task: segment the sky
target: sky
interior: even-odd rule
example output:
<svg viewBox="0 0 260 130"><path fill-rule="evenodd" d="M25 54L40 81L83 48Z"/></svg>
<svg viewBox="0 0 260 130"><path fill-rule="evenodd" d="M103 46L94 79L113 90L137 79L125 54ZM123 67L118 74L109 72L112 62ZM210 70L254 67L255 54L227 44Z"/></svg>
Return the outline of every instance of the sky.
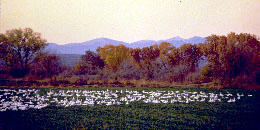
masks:
<svg viewBox="0 0 260 130"><path fill-rule="evenodd" d="M200 36L204 37L212 34L225 35L230 32L243 33L251 33L260 36L260 0L0 0L1 5L0 24L0 33L5 33L7 30L30 27L36 32L40 32L43 38L50 43L66 44L67 43L77 43L86 41L97 38L104 37L131 43L140 40L157 40L168 39L177 36L188 38L195 36Z"/></svg>

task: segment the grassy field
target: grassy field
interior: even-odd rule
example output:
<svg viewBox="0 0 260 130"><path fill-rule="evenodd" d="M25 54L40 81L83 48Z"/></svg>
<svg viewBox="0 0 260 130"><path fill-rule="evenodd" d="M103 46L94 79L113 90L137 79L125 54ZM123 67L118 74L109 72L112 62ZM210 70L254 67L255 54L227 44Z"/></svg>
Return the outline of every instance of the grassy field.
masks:
<svg viewBox="0 0 260 130"><path fill-rule="evenodd" d="M57 54L58 57L59 55L61 63L65 65L67 65L71 67L72 67L77 64L77 63L81 58L82 55L78 54Z"/></svg>
<svg viewBox="0 0 260 130"><path fill-rule="evenodd" d="M161 92L163 97L168 92L190 92L205 93L209 97L213 94L217 95L223 93L224 95L233 94L233 98L238 99L237 93L245 95L234 102L226 102L229 100L224 98L221 101L211 102L207 98L205 102L197 101L187 102L161 103L163 102L155 103L145 103L142 101L133 101L128 104L112 105L95 105L91 106L75 105L66 107L53 102L48 106L41 109L31 109L14 111L12 110L8 110L0 113L0 129L70 129L219 129L246 129L250 130L255 129L260 129L259 123L260 111L260 91L252 90L227 90L205 89L187 89L157 88L159 89L149 88L144 89L140 88L130 88L127 90L138 92L140 94L145 91L150 92ZM85 91L104 91L108 92L125 91L127 88L118 88L104 89L100 88L98 89L63 89L51 90L55 96L55 92L73 90L78 92L78 90ZM41 95L45 95L51 92L49 89L41 89L37 92ZM118 94L119 96L126 96L126 94ZM192 97L191 93L188 97ZM53 94L49 96L53 98Z"/></svg>

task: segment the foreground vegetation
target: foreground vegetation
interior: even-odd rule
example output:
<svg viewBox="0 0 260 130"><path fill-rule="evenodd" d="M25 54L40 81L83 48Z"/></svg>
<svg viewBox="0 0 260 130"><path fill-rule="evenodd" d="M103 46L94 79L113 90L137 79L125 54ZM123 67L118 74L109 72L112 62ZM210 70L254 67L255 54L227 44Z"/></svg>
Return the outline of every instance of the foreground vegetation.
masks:
<svg viewBox="0 0 260 130"><path fill-rule="evenodd" d="M212 103L217 102L227 102L229 103L242 101L246 98L250 98L253 96L253 92L241 91L237 91L226 90L218 91L203 89L185 89L187 90L179 89L158 89L156 90L151 88L147 89L139 88L130 89L120 88L106 89L102 88L82 89L60 89L43 89L4 89L0 90L0 111L13 110L26 110L30 108L40 109L45 107L51 104L55 104L59 106L68 106L81 105L85 106L104 105L115 105L128 104L132 102L140 101L144 103L172 103L170 104L179 103L202 102L208 102Z"/></svg>
<svg viewBox="0 0 260 130"><path fill-rule="evenodd" d="M203 102L199 101L188 102L162 103L145 103L142 101L133 101L128 104L112 105L90 105L85 106L79 105L74 105L66 107L53 103L46 107L40 109L16 110L17 111L9 110L0 113L0 129L79 129L81 130L86 129L219 129L248 129L252 130L260 128L258 121L260 114L260 92L257 90L239 90L225 89L221 90L211 89L183 89L161 88L112 88L108 90L112 92L124 90L141 92L148 91L159 92L164 93L168 91L179 92L188 92L224 94L233 94L237 100L237 93L245 95L235 102L226 102L224 96L222 101L210 102L207 100ZM72 91L76 92L81 91L106 91L108 92L107 88L75 89L70 89L67 88L63 89L36 89L41 96L46 95L46 97L51 90L53 95L56 93L66 91ZM37 97L37 95L32 93L34 90L30 90L28 94L31 96ZM50 98L55 98L55 96L50 95ZM58 96L58 101L62 98ZM2 95L7 95L3 93L0 93ZM123 97L127 95L119 95ZM16 97L20 95L12 95ZM24 98L28 96L25 94ZM14 98L7 98L10 100ZM250 94L252 96L246 96Z"/></svg>

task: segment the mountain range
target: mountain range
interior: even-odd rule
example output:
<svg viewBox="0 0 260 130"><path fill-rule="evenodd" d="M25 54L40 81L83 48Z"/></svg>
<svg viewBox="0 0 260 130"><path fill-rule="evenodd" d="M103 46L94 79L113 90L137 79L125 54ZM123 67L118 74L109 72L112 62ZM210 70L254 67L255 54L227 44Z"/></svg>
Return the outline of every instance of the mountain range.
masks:
<svg viewBox="0 0 260 130"><path fill-rule="evenodd" d="M123 41L119 41L107 38L99 38L95 39L80 43L72 43L61 45L59 45L55 43L49 43L47 47L46 46L46 50L52 52L52 53L63 54L85 54L86 49L87 50L96 51L97 48L99 47L103 47L103 46L108 44L117 45L122 44L128 47L133 48L139 48L148 47L154 44L159 44L164 41L170 43L176 47L180 47L182 44L186 43L190 43L194 44L198 43L202 43L204 42L206 38L205 37L201 37L196 36L186 39L179 37L174 37L169 39L163 40L157 40L159 41L151 40L142 40L131 43L128 43Z"/></svg>

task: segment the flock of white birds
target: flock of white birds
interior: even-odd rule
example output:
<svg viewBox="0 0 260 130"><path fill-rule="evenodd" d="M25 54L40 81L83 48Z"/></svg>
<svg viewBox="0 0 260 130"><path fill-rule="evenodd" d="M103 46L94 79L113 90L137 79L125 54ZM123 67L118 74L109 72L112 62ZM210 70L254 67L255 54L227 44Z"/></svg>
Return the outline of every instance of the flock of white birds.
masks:
<svg viewBox="0 0 260 130"><path fill-rule="evenodd" d="M141 101L145 103L175 103L206 102L235 102L246 96L250 97L253 95L249 94L238 93L234 94L227 92L217 92L219 93L201 91L197 92L195 91L191 91L163 90L150 91L144 90L139 91L135 90L127 90L129 89L121 90L109 90L111 89L103 90L58 90L50 89L46 92L40 92L43 90L33 89L0 89L0 111L13 110L26 110L31 108L40 109L47 106L51 104L62 106L85 105L89 106L100 105L126 105L130 103L130 102Z"/></svg>

